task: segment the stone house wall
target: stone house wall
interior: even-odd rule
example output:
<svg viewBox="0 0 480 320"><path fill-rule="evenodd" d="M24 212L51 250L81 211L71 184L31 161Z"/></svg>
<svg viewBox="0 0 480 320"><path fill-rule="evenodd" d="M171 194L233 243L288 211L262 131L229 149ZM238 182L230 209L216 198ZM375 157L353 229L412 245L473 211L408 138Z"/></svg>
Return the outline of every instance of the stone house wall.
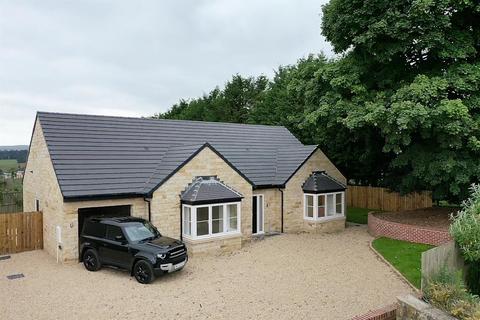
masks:
<svg viewBox="0 0 480 320"><path fill-rule="evenodd" d="M251 235L252 221L251 222L252 200L252 185L219 156L207 146L202 150L156 190L153 194L151 205L152 215L152 222L164 235L176 238L180 238L180 223L181 219L180 214L181 210L180 197L181 192L188 186L196 176L201 176L216 175L219 179L239 193L244 197L241 202L241 237L237 236L240 239L234 240L228 236L225 238L209 239L208 241L186 241L190 248L191 252L201 252L220 248L224 251L229 251L241 246L241 242L249 239Z"/></svg>
<svg viewBox="0 0 480 320"><path fill-rule="evenodd" d="M31 142L23 183L23 204L25 212L36 211L35 204L35 200L39 201L39 210L43 212L43 248L51 255L56 256L56 239L55 230L56 226L62 224L63 210L63 198L56 176L40 123L37 119L35 126Z"/></svg>
<svg viewBox="0 0 480 320"><path fill-rule="evenodd" d="M62 229L62 257L63 261L73 260L77 260L79 256L78 249L78 210L82 208L103 207L111 206L130 205L131 207L131 216L143 218L148 220L148 204L141 198L126 198L124 199L100 200L85 201L65 202L64 201L62 217L60 220Z"/></svg>
<svg viewBox="0 0 480 320"><path fill-rule="evenodd" d="M281 232L281 192L277 189L272 188L268 189L258 189L253 191L253 195L264 195L264 231L267 233L277 232Z"/></svg>
<svg viewBox="0 0 480 320"><path fill-rule="evenodd" d="M214 250L229 251L236 249L251 238L252 230L252 194L264 194L264 215L265 219L264 232L281 232L281 191L273 188L253 190L251 184L210 148L206 147L180 169L153 193L151 201L151 210L152 222L164 235L180 239L181 210L180 205L180 194L196 176L215 175L226 184L242 194L241 209L241 235L198 241L185 241L193 251L200 253ZM148 218L148 203L141 197L135 198L68 202L64 202L40 124L37 120L31 143L29 156L24 179L24 211L35 211L35 199L40 200L40 209L43 213L44 248L50 255L55 256L57 252L56 233L55 227L60 225L62 232L62 248L59 252L61 261L78 260L78 209L82 208L125 205L131 205L133 216ZM284 189L284 232L297 232L306 231L313 232L342 230L344 226L344 218L322 223L306 222L303 218L303 197L302 184L314 170L323 170L341 182L346 182L343 176L320 150L317 150L292 177Z"/></svg>
<svg viewBox="0 0 480 320"><path fill-rule="evenodd" d="M313 171L326 171L326 173L340 182L346 185L346 179L321 150L317 149L311 156L290 179L285 186L284 195L284 232L331 232L343 230L345 225L345 218L343 217L321 222L316 222L304 220L303 215L303 193L302 186L306 179L310 176Z"/></svg>
<svg viewBox="0 0 480 320"><path fill-rule="evenodd" d="M142 198L120 199L111 200L91 201L64 202L40 123L37 119L32 137L23 184L24 212L35 211L35 199L39 200L40 209L43 213L43 233L44 249L52 256L56 257L57 253L56 227L60 225L61 231L61 250L59 250L59 261L78 260L78 209L82 208L107 206L128 205L132 205L132 215L145 218L148 216L147 205Z"/></svg>

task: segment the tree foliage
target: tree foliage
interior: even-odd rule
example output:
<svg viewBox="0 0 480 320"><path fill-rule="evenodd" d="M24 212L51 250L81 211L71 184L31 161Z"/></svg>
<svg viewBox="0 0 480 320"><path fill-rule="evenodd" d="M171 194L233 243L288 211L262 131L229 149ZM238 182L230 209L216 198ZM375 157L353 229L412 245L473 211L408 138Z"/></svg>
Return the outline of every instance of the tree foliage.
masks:
<svg viewBox="0 0 480 320"><path fill-rule="evenodd" d="M402 192L431 189L437 199L464 199L468 193L468 186L480 178L480 89L480 2L471 0L332 0L323 9L322 31L340 57L330 60L321 55L300 59L295 65L279 67L272 79L235 76L226 84L224 89L217 88L200 98L187 101L182 100L167 112L155 116L163 118L285 125L304 143L317 143L348 178L360 183L386 186Z"/></svg>

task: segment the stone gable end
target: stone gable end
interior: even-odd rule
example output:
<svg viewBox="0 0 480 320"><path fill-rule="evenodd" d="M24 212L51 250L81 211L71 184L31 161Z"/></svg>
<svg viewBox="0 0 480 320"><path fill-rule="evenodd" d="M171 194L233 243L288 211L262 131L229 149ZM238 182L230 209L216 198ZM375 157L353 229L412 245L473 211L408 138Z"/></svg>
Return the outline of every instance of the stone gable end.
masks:
<svg viewBox="0 0 480 320"><path fill-rule="evenodd" d="M321 150L317 149L310 157L297 171L286 184L284 192L284 232L330 232L343 230L345 223L345 219L332 220L327 222L319 223L314 223L304 220L303 215L303 193L302 186L305 181L313 171L326 171L326 173L340 182L346 185L346 179Z"/></svg>
<svg viewBox="0 0 480 320"><path fill-rule="evenodd" d="M154 192L151 204L152 222L164 235L176 238L180 237L181 208L180 199L180 194L195 177L200 176L204 176L215 175L227 185L242 194L243 198L241 202L241 230L243 239L248 238L251 234L252 187L250 183L244 178L217 154L207 146L165 182Z"/></svg>

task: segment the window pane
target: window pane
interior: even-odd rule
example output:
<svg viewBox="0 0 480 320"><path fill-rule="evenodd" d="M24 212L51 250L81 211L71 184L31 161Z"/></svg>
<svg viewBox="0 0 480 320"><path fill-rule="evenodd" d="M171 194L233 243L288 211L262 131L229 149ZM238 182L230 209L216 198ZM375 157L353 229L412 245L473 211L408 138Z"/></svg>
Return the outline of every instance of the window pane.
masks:
<svg viewBox="0 0 480 320"><path fill-rule="evenodd" d="M327 194L327 216L333 216L335 213L335 209L334 196L333 194L329 194L328 196Z"/></svg>
<svg viewBox="0 0 480 320"><path fill-rule="evenodd" d="M305 208L306 216L310 218L313 218L314 214L314 208L313 204L314 200L313 195L305 195Z"/></svg>
<svg viewBox="0 0 480 320"><path fill-rule="evenodd" d="M219 233L223 232L223 219L219 219L221 220L212 220L212 233L215 234L215 233Z"/></svg>
<svg viewBox="0 0 480 320"><path fill-rule="evenodd" d="M313 218L313 207L308 206L307 209L307 217Z"/></svg>
<svg viewBox="0 0 480 320"><path fill-rule="evenodd" d="M218 219L223 219L223 206L213 206L212 209L212 218L213 220Z"/></svg>
<svg viewBox="0 0 480 320"><path fill-rule="evenodd" d="M101 223L95 223L88 220L86 220L84 224L83 231L85 234L96 237L103 237L105 236L106 228L105 224Z"/></svg>
<svg viewBox="0 0 480 320"><path fill-rule="evenodd" d="M189 207L184 206L183 209L184 210L183 221L184 234L189 235L191 235L191 208Z"/></svg>
<svg viewBox="0 0 480 320"><path fill-rule="evenodd" d="M209 217L209 208L207 207L201 207L196 209L197 215L197 236L205 235L209 234L209 221L208 223Z"/></svg>
<svg viewBox="0 0 480 320"><path fill-rule="evenodd" d="M228 221L227 226L228 230L226 231L236 231L238 230L237 217L237 205L235 204L229 204L231 205L227 205L227 217Z"/></svg>
<svg viewBox="0 0 480 320"><path fill-rule="evenodd" d="M123 240L124 236L123 233L120 227L117 226L107 225L106 232L106 238L110 240L115 241L117 240L116 237L121 237Z"/></svg>
<svg viewBox="0 0 480 320"><path fill-rule="evenodd" d="M221 206L212 206L212 233L219 233L223 232L223 205Z"/></svg>
<svg viewBox="0 0 480 320"><path fill-rule="evenodd" d="M208 230L208 221L204 221L200 222L197 221L197 236L206 235L209 233Z"/></svg>
<svg viewBox="0 0 480 320"><path fill-rule="evenodd" d="M238 230L238 226L237 219L236 217L232 217L231 219L230 217L229 224L229 230L227 231L236 231Z"/></svg>
<svg viewBox="0 0 480 320"><path fill-rule="evenodd" d="M313 206L313 196L309 195L306 196L307 206Z"/></svg>
<svg viewBox="0 0 480 320"><path fill-rule="evenodd" d="M325 195L319 195L318 198L318 205L321 206L325 206Z"/></svg>
<svg viewBox="0 0 480 320"><path fill-rule="evenodd" d="M325 196L323 195L319 195L318 198L318 214L318 218L325 217Z"/></svg>
<svg viewBox="0 0 480 320"><path fill-rule="evenodd" d="M197 208L197 221L208 221L209 218L208 207L199 207L201 208Z"/></svg>
<svg viewBox="0 0 480 320"><path fill-rule="evenodd" d="M230 218L237 217L237 205L235 204L231 204L227 206L228 216Z"/></svg>
<svg viewBox="0 0 480 320"><path fill-rule="evenodd" d="M342 214L342 195L343 194L339 193L335 195L336 197L336 213L338 214Z"/></svg>

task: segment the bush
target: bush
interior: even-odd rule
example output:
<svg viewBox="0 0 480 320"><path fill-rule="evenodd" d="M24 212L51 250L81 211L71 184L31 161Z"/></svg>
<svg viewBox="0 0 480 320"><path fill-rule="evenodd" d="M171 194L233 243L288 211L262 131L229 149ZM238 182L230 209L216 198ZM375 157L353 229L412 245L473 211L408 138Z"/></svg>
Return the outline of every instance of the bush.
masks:
<svg viewBox="0 0 480 320"><path fill-rule="evenodd" d="M454 273L450 272L445 268L444 268L436 275L428 280L424 290L424 296L428 302L434 306L447 312L458 319L471 320L480 320L480 301L478 297L473 295L468 292L463 281L461 271Z"/></svg>
<svg viewBox="0 0 480 320"><path fill-rule="evenodd" d="M451 215L453 221L450 227L450 232L455 241L458 245L465 260L469 266L467 274L467 281L470 291L476 294L480 294L480 185L474 184L471 188L471 197L462 204L462 210L455 215Z"/></svg>
<svg viewBox="0 0 480 320"><path fill-rule="evenodd" d="M453 221L450 227L450 233L455 241L459 246L463 256L467 262L473 262L480 261L480 185L474 184L471 188L471 197L462 204L462 209L457 214L452 216Z"/></svg>

